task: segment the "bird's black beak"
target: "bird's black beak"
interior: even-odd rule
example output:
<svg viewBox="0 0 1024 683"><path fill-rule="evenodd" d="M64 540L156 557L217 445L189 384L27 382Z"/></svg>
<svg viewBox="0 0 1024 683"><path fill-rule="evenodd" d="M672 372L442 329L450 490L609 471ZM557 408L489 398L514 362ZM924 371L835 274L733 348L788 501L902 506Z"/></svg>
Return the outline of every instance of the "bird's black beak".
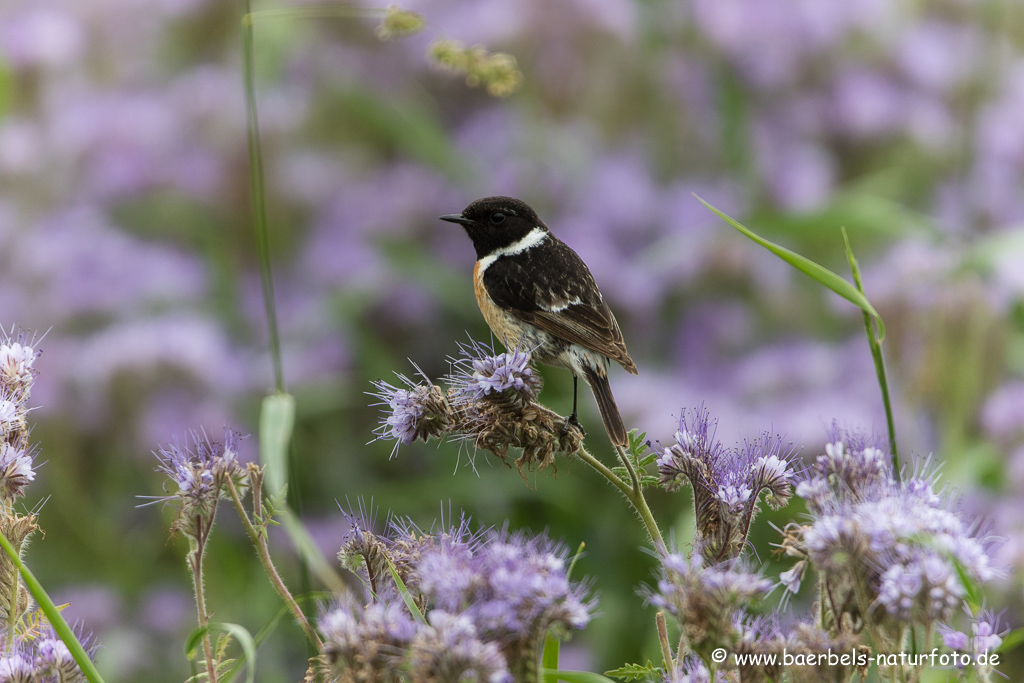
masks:
<svg viewBox="0 0 1024 683"><path fill-rule="evenodd" d="M442 220L453 223L457 223L463 225L469 225L473 223L473 221L464 217L460 214L448 214L440 217L440 220Z"/></svg>

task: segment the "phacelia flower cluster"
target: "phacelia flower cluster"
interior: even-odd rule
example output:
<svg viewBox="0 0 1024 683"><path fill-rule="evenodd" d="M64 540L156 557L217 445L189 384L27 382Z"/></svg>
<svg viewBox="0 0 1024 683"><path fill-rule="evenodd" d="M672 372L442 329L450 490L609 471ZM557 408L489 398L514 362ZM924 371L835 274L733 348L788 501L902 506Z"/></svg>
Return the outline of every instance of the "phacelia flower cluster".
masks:
<svg viewBox="0 0 1024 683"><path fill-rule="evenodd" d="M27 415L29 411L28 402L35 377L34 363L39 354L34 348L31 340L23 333L8 333L0 328L0 499L9 501L24 494L25 488L35 477L34 465L35 449L30 445Z"/></svg>
<svg viewBox="0 0 1024 683"><path fill-rule="evenodd" d="M742 637L746 606L755 603L768 594L773 585L771 581L750 571L734 560L714 565L707 565L700 553L694 552L690 560L679 554L670 554L662 560L662 574L657 585L657 590L650 593L649 599L655 605L666 610L676 618L681 627L686 646L703 660L708 661L714 648L739 644Z"/></svg>
<svg viewBox="0 0 1024 683"><path fill-rule="evenodd" d="M448 529L424 533L409 522L391 521L388 534L378 535L369 530L364 515L352 518L354 526L340 554L348 567L360 566L377 599L365 608L349 598L331 607L319 621L325 641L324 652L340 680L468 680L509 683L537 670L542 642L548 632L564 635L589 623L592 606L585 585L568 580L565 548L544 538L495 531L473 532L465 519ZM394 581L392 572L397 573L427 623L414 619Z"/></svg>
<svg viewBox="0 0 1024 683"><path fill-rule="evenodd" d="M981 582L995 575L982 541L975 537L973 528L964 522L933 489L933 481L921 471L901 482L895 480L888 455L876 440L834 429L828 445L796 487L797 494L806 500L812 523L801 526L791 525L783 547L788 555L799 558L782 582L795 592L809 564L815 566L828 589L822 592L837 618L868 619L882 631L897 634L914 623L929 627L946 620L963 604L967 594L962 575Z"/></svg>
<svg viewBox="0 0 1024 683"><path fill-rule="evenodd" d="M542 385L541 377L531 365L530 353L520 348L498 354L489 346L474 342L462 346L459 356L451 359L452 371L445 379L447 390L428 381L418 384L399 374L404 389L382 381L375 382L376 392L372 393L384 408L380 423L375 431L378 439L396 439L396 445L447 437L462 439L471 443L473 448L491 451L505 461L511 448L521 448L524 452L515 462L519 469L530 466L542 469L553 463L556 454L573 454L581 446L583 436L580 430L567 427L566 420L537 401Z"/></svg>
<svg viewBox="0 0 1024 683"><path fill-rule="evenodd" d="M674 444L662 448L657 462L660 484L669 491L676 491L688 482L693 489L697 523L697 542L706 559L713 563L737 557L744 546L751 521L758 510L758 501L762 498L773 510L785 505L792 494L792 449L777 436L766 433L756 440L728 450L716 439L712 421L706 409L700 408L694 411L684 411L680 416Z"/></svg>
<svg viewBox="0 0 1024 683"><path fill-rule="evenodd" d="M157 469L170 477L170 494L158 499L176 505L178 512L173 528L191 537L201 533L212 524L218 500L228 496L227 484L230 479L238 488L244 487L246 479L245 469L238 460L240 434L225 426L223 442L211 441L205 432L192 432L190 445L168 444L154 452L161 464Z"/></svg>

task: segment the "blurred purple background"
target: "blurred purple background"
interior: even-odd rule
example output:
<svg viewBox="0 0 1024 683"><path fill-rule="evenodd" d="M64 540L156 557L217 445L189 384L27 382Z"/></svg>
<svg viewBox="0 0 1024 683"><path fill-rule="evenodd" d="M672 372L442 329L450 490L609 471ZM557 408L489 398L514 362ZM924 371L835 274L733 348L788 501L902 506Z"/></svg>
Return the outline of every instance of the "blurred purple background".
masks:
<svg viewBox="0 0 1024 683"><path fill-rule="evenodd" d="M840 226L847 228L863 269L866 292L887 322L886 352L902 450L944 460L944 475L1005 542L1000 553L1010 569L992 600L1018 608L1024 559L1024 140L1024 8L1013 0L908 2L899 0L691 0L686 2L438 0L407 3L431 22L425 34L383 43L374 38L375 19L273 18L255 24L257 84L286 383L299 402L297 488L327 538L339 535L336 500L372 495L399 514L434 513L439 499L475 509L485 523L533 519L519 507L572 483L544 481L533 491L512 480L489 508L460 487L518 478L497 470L470 485L453 480L454 449L407 448L389 463L385 444L362 448L372 437L367 381L410 370L409 357L436 378L467 333L488 338L469 289L473 250L462 232L436 219L483 195L521 196L587 261L618 318L641 375L613 374L612 384L626 420L656 439L670 438L679 410L703 402L720 421L720 434L739 439L771 427L814 454L830 423L882 432L886 423L859 312L731 230L692 198L694 192L763 234L846 275ZM52 497L41 513L46 535L29 556L106 645L99 657L116 681L184 665L165 634L188 632L187 585L176 546L166 543L155 508L135 509L135 496L159 493L150 450L193 427L218 433L224 421L254 432L259 400L272 385L251 218L238 3L202 0L7 0L0 9L0 323L44 332L33 416L46 461L33 494ZM525 77L520 93L497 100L430 65L426 45L440 35L514 54ZM219 581L225 605L251 564L239 539ZM561 372L546 370L548 404L566 411L571 383ZM578 527L540 519L576 544ZM136 651L115 644L137 622ZM390 503L407 489L419 492L405 510ZM588 398L583 423L599 424ZM686 506L663 503L668 521ZM619 615L614 595L603 609Z"/></svg>

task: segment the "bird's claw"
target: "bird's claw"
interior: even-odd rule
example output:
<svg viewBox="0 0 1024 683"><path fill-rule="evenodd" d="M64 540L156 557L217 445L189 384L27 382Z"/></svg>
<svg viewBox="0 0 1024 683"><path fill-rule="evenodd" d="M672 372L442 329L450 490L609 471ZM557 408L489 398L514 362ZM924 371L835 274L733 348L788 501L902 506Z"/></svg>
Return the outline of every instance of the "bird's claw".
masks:
<svg viewBox="0 0 1024 683"><path fill-rule="evenodd" d="M570 429L574 427L578 429L582 436L586 436L586 433L583 427L579 421L576 414L574 413L566 418L565 422L562 428L560 436L564 437L568 433Z"/></svg>

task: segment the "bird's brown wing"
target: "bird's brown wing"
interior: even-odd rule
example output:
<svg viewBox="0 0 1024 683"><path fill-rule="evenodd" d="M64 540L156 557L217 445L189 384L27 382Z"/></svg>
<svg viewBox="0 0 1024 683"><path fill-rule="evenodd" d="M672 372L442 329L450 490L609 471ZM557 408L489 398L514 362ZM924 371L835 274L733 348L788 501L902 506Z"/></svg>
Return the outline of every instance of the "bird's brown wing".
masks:
<svg viewBox="0 0 1024 683"><path fill-rule="evenodd" d="M621 364L627 371L636 374L637 370L626 349L621 332L611 311L601 295L587 266L573 250L550 235L549 242L540 247L519 254L500 257L488 266L482 279L488 293L497 306L518 318L548 332L561 339L600 353Z"/></svg>

